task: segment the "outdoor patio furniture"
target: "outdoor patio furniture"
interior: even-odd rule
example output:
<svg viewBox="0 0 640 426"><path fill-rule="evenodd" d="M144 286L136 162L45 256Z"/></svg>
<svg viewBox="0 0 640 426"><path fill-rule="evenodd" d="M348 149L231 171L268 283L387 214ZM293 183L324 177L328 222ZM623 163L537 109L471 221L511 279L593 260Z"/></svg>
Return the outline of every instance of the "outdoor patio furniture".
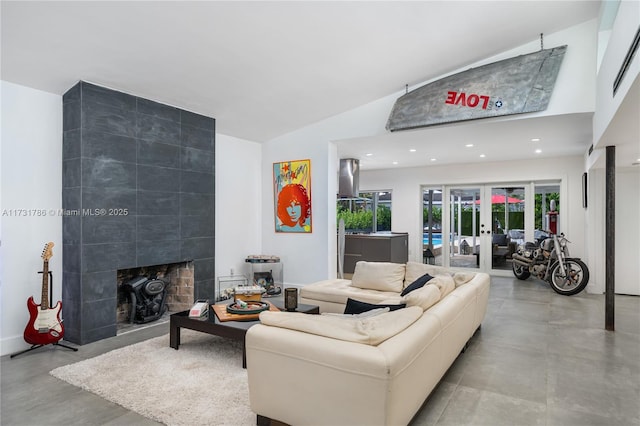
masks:
<svg viewBox="0 0 640 426"><path fill-rule="evenodd" d="M505 263L508 256L512 255L512 249L510 245L510 240L507 234L493 234L492 239L492 265L499 265Z"/></svg>

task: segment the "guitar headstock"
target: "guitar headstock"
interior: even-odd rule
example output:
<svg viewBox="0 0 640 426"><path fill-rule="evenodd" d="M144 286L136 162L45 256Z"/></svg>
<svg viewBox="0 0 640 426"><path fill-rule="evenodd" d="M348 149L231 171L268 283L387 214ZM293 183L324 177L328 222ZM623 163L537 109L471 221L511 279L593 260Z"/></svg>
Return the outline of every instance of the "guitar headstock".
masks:
<svg viewBox="0 0 640 426"><path fill-rule="evenodd" d="M53 256L52 250L54 243L52 242L48 242L44 247L41 257L45 262L50 260L49 259Z"/></svg>

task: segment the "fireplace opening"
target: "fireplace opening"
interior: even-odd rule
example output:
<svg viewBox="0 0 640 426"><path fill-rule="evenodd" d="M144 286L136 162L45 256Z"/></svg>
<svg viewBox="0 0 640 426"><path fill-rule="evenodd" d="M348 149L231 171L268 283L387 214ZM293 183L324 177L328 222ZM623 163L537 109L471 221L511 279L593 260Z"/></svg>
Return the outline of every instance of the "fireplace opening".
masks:
<svg viewBox="0 0 640 426"><path fill-rule="evenodd" d="M166 302L169 283L169 279L150 276L138 276L122 284L122 290L126 293L129 305L128 322L133 323L142 324L154 321L160 318L167 310Z"/></svg>
<svg viewBox="0 0 640 426"><path fill-rule="evenodd" d="M192 261L125 269L117 271L117 299L116 320L118 333L168 320L170 314L186 310L190 308L194 300L194 267Z"/></svg>

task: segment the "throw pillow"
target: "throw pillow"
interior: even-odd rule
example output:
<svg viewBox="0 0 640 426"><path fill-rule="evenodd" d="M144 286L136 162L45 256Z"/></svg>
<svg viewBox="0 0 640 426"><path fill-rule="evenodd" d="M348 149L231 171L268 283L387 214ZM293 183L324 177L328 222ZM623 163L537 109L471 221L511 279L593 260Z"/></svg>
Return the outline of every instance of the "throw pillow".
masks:
<svg viewBox="0 0 640 426"><path fill-rule="evenodd" d="M403 298L398 293L398 295L390 297L381 301L375 302L379 305L395 305L404 303Z"/></svg>
<svg viewBox="0 0 640 426"><path fill-rule="evenodd" d="M445 297L455 289L455 283L453 277L450 275L437 275L428 283L438 287L440 291L442 300Z"/></svg>
<svg viewBox="0 0 640 426"><path fill-rule="evenodd" d="M399 293L402 291L405 274L405 265L396 263L386 262L375 262L359 261L356 264L351 284L354 287L389 292L394 292Z"/></svg>
<svg viewBox="0 0 640 426"><path fill-rule="evenodd" d="M358 314L375 309L384 308L389 308L390 311L392 311L403 308L407 305L403 304L392 305L374 304L355 300L348 297L344 312L344 314Z"/></svg>
<svg viewBox="0 0 640 426"><path fill-rule="evenodd" d="M405 283L411 283L426 273L427 273L433 276L444 274L450 274L450 270L441 266L425 264L410 261L406 263Z"/></svg>
<svg viewBox="0 0 640 426"><path fill-rule="evenodd" d="M383 308L378 308L369 310L361 313L355 314L348 314L330 313L326 312L320 314L325 315L346 318L359 319L371 317L382 314L383 313L390 312L390 308L387 307Z"/></svg>
<svg viewBox="0 0 640 426"><path fill-rule="evenodd" d="M456 288L457 287L470 281L474 278L476 274L475 273L455 272L453 276L453 277L455 284Z"/></svg>
<svg viewBox="0 0 640 426"><path fill-rule="evenodd" d="M290 329L341 340L371 345L377 345L401 332L423 316L423 310L417 307L411 307L406 309L401 309L366 318L361 318L349 320L332 316L320 315L309 315L296 312L284 312L264 311L260 313L260 321L263 325Z"/></svg>
<svg viewBox="0 0 640 426"><path fill-rule="evenodd" d="M404 296L410 292L419 288L423 287L427 282L433 278L432 276L428 274L424 274L424 275L420 277L412 283L406 287L405 287L401 293L401 296Z"/></svg>
<svg viewBox="0 0 640 426"><path fill-rule="evenodd" d="M418 306L424 310L426 310L430 307L436 303L441 299L441 295L440 291L438 287L432 284L428 284L416 290L411 292L404 297L404 299L408 307Z"/></svg>

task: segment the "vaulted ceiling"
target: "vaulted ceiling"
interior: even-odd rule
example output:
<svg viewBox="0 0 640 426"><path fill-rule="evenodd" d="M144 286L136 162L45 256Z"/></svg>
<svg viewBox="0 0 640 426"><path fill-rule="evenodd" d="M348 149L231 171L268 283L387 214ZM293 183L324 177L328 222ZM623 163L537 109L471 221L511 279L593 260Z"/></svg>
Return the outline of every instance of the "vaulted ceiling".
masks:
<svg viewBox="0 0 640 426"><path fill-rule="evenodd" d="M217 118L217 131L232 136L262 142L402 90L406 84L414 85L537 39L540 33L551 33L597 17L600 1L391 1L361 2L285 1L107 2L93 1L71 2L46 1L40 2L2 1L2 80L61 95L80 79ZM565 149L550 155L582 154L591 142L590 117L578 116L561 121L518 120L510 125L500 125L505 138L512 132L527 136L531 126L549 133L549 149ZM448 128L448 137L455 139L491 138L496 124L486 123ZM399 145L409 153L412 131L399 138ZM358 146L358 140L338 147L346 155ZM371 164L370 168L386 167L395 153L385 152L387 164ZM497 140L492 150L507 157ZM404 166L420 164L407 155ZM554 143L559 138L571 141L572 146ZM361 141L368 148L375 147L376 140ZM426 164L432 155L420 160ZM444 160L446 153L436 153Z"/></svg>

